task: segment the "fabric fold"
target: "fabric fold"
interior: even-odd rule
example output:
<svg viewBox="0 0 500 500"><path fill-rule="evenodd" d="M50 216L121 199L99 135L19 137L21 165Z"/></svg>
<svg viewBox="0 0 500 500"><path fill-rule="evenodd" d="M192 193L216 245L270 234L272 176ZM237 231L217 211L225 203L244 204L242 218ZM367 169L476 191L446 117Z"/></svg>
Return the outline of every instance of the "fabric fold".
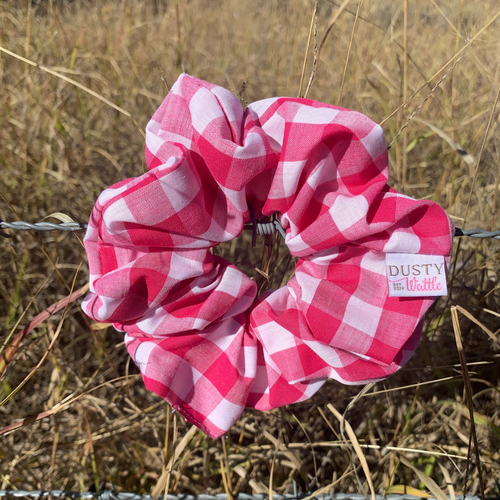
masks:
<svg viewBox="0 0 500 500"><path fill-rule="evenodd" d="M84 312L97 321L109 322L125 333L127 349L142 373L146 386L213 438L227 432L247 406L265 410L311 398L329 377L346 384L361 384L386 378L406 363L417 346L424 315L436 297L389 298L384 256L388 253L443 255L448 266L454 228L446 213L435 202L415 200L388 187L388 153L382 129L361 113L305 99L273 98L252 103L244 111L237 98L224 88L182 74L150 121L146 130L146 158L149 171L137 178L124 180L101 193L94 208L85 239L90 271L90 292L83 302ZM286 243L291 254L298 258L294 278L282 288L265 292L258 298L256 284L233 264L212 254L210 248L237 237L250 220L249 205L258 217L276 215L286 232Z"/></svg>

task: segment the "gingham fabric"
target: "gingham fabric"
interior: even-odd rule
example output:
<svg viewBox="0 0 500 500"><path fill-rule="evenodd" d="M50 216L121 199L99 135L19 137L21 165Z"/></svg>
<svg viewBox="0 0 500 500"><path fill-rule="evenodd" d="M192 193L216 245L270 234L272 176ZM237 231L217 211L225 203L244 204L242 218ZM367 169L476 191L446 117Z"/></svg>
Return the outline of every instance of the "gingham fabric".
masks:
<svg viewBox="0 0 500 500"><path fill-rule="evenodd" d="M246 407L266 410L309 399L329 377L346 384L362 384L383 379L398 370L411 356L420 337L423 315L435 298L389 298L384 260L386 252L450 256L453 226L442 208L429 201L417 201L388 188L388 156L382 128L360 113L304 99L273 98L255 102L244 109L228 90L183 74L179 78L147 126L146 157L149 171L140 177L123 181L102 192L92 213L85 241L90 267L90 292L83 304L84 311L96 321L111 322L124 333L127 348L141 372L146 385L211 437L218 437L231 428ZM233 264L211 253L210 248L237 237L250 220L249 204L258 218L276 213L286 233L286 245L293 256L299 257L294 276L284 287L257 296L256 284Z"/></svg>

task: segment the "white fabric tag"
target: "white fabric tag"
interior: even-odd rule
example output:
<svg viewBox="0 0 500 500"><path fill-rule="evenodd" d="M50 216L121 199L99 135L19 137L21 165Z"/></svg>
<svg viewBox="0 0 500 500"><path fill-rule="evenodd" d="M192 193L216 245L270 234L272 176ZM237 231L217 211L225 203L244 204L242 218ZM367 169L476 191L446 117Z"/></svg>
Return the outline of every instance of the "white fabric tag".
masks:
<svg viewBox="0 0 500 500"><path fill-rule="evenodd" d="M414 254L406 254L388 253L386 256L386 268L389 287L389 297L396 297L447 296L446 271L444 257L442 256Z"/></svg>

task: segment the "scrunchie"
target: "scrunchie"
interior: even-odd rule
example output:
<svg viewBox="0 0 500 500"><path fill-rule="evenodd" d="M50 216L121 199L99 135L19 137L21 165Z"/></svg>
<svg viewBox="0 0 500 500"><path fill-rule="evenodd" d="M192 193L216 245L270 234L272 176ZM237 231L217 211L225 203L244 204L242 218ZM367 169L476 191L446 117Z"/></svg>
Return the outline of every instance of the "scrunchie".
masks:
<svg viewBox="0 0 500 500"><path fill-rule="evenodd" d="M146 127L146 158L149 171L138 178L126 179L102 192L93 210L85 239L90 271L90 292L83 302L84 311L96 321L109 322L125 334L126 347L140 370L147 388L169 402L172 407L214 439L222 435L236 422L246 406L264 411L311 398L329 377L346 384L361 384L384 379L399 369L413 353L420 336L423 316L436 297L409 298L389 297L384 259L386 253L442 255L449 264L454 227L445 212L432 201L416 201L389 188L387 147L381 127L360 113L309 100L294 98L270 98L250 104L245 111L229 90L182 74ZM293 256L299 257L294 277L281 289L268 291L257 297L256 283L228 261L211 253L210 248L237 237L250 219L249 204L258 218L276 213L286 233L286 245Z"/></svg>

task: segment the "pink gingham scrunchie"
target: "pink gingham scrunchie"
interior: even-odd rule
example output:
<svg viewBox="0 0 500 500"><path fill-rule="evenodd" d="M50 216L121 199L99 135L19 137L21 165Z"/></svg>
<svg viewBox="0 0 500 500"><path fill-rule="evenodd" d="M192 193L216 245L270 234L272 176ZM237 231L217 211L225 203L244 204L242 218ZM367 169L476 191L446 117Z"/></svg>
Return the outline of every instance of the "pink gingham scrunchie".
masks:
<svg viewBox="0 0 500 500"><path fill-rule="evenodd" d="M141 372L146 386L213 438L223 435L237 420L246 406L265 410L309 399L330 377L346 384L361 384L386 378L400 368L412 355L420 336L423 316L435 298L389 298L384 259L386 252L450 256L454 228L444 211L434 202L414 200L389 188L387 149L382 129L363 114L306 99L272 98L253 103L244 111L237 98L224 88L182 74L147 126L146 157L149 171L138 178L127 179L103 191L94 207L85 240L90 270L90 292L83 302L84 311L96 321L111 322L124 333L127 348ZM279 290L267 291L256 300L256 284L235 266L210 252L210 248L237 237L250 219L249 204L258 218L276 213L286 233L286 243L292 256L299 257L294 278Z"/></svg>

